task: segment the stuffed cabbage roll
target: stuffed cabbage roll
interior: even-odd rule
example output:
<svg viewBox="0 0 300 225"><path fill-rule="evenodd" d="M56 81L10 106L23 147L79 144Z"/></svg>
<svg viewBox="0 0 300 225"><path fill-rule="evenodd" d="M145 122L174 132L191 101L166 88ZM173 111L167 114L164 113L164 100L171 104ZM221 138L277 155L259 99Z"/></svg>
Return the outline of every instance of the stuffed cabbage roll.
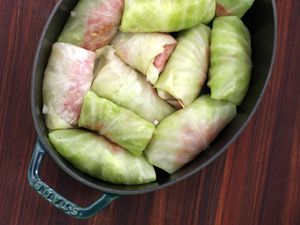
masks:
<svg viewBox="0 0 300 225"><path fill-rule="evenodd" d="M43 87L43 112L45 115L47 127L52 130L70 128L77 125L84 96L90 88L93 78L93 71L94 67L95 53L70 44L59 43L55 43L52 48L52 50L44 76Z"/></svg>
<svg viewBox="0 0 300 225"><path fill-rule="evenodd" d="M59 153L79 170L92 176L111 183L133 185L138 184L149 183L156 180L156 175L153 166L148 163L144 156L139 157L132 154L106 139L94 133L87 131L76 129L70 129L66 130L62 130L54 131L49 134L49 139L57 151Z"/></svg>
<svg viewBox="0 0 300 225"><path fill-rule="evenodd" d="M142 75L127 65L118 57L114 53L114 51L111 46L107 46L97 51L99 59L99 63L96 69L96 76L91 89L99 96L107 99L123 107L131 110L143 118L151 122L157 123L176 110L159 97L156 91L149 82L146 81Z"/></svg>
<svg viewBox="0 0 300 225"><path fill-rule="evenodd" d="M211 94L213 98L218 99L227 100L232 102L237 105L241 103L247 92L250 80L252 66L251 57L251 39L250 34L247 28L240 19L234 16L217 17L213 23L211 43L211 59L209 73L209 80L208 85L211 89Z"/></svg>
<svg viewBox="0 0 300 225"><path fill-rule="evenodd" d="M180 32L177 39L178 43L174 52L170 58L164 70L155 86L158 90L159 96L178 108L188 107L197 97L206 79L209 61L209 45L211 32L210 28L202 24L201 24L191 29Z"/></svg>
<svg viewBox="0 0 300 225"><path fill-rule="evenodd" d="M254 0L216 0L216 15L219 16L228 16L232 15L236 16L240 18L250 9L254 2Z"/></svg>
<svg viewBox="0 0 300 225"><path fill-rule="evenodd" d="M70 16L58 40L60 42L70 43L90 50L95 50L109 44L118 31L118 28L121 21L124 4L124 0L80 0L74 9L70 14Z"/></svg>
<svg viewBox="0 0 300 225"><path fill-rule="evenodd" d="M144 0L125 0L125 5L120 30L124 32L132 32L136 33L143 32L173 32L188 29L200 23L208 23L215 17L215 6L216 8L215 0L195 0L191 1L183 0Z"/></svg>
<svg viewBox="0 0 300 225"><path fill-rule="evenodd" d="M155 84L157 80L159 75L164 69L166 63L173 51L175 47L177 42L172 36L168 34L156 33L125 33L119 32L115 38L112 43L116 53L122 60L132 67L138 70L143 74L147 76L147 80L154 84Z"/></svg>
<svg viewBox="0 0 300 225"><path fill-rule="evenodd" d="M205 150L218 134L236 115L236 106L230 102L215 100L207 95L199 98L187 108L180 110L163 120L157 127L153 138L145 152L149 162L171 174L178 170L184 165L192 160L203 150Z"/></svg>
<svg viewBox="0 0 300 225"><path fill-rule="evenodd" d="M79 127L83 127L93 131L96 131L110 140L115 143L134 154L138 156L141 156L147 144L148 144L152 137L155 127L152 123L142 118L133 112L117 105L108 100L98 97L94 92L90 91L85 96L80 116L79 123Z"/></svg>

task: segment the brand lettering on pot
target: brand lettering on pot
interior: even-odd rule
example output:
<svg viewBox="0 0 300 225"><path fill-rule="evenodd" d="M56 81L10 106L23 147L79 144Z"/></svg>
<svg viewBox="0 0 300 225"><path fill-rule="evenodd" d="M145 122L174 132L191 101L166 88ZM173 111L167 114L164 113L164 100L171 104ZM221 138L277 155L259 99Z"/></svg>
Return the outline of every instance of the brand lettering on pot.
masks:
<svg viewBox="0 0 300 225"><path fill-rule="evenodd" d="M44 183L40 181L37 181L34 185L35 190L40 194L46 199L50 202L52 203L58 208L62 210L66 213L74 216L78 215L80 209L73 204L67 201L62 197L54 192L49 186Z"/></svg>

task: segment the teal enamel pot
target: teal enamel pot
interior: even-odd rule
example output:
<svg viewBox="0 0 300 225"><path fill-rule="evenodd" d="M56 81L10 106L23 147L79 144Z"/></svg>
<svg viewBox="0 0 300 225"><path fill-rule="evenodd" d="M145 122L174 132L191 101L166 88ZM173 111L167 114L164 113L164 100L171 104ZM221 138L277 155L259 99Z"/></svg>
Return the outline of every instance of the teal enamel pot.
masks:
<svg viewBox="0 0 300 225"><path fill-rule="evenodd" d="M238 109L238 116L222 131L214 142L210 145L210 149L202 153L194 160L172 175L168 175L161 171L157 171L158 178L156 182L144 185L129 186L112 184L91 177L79 171L66 161L58 154L50 143L48 137L48 133L42 113L42 83L45 69L51 50L52 45L57 39L71 11L77 2L76 0L60 0L55 7L48 20L43 31L37 50L32 73L31 104L33 119L38 137L33 153L28 172L28 179L30 184L34 189L38 193L50 203L65 213L70 215L76 218L83 219L90 217L100 211L116 198L123 195L132 195L150 192L167 187L188 177L198 172L222 154L228 147L239 135L245 127L249 120L256 110L271 75L271 71L275 56L277 27L277 22L275 2L271 0L263 0L255 1L254 5L243 19L250 30L252 37L253 59L253 69L251 82L248 94ZM77 205L69 201L52 189L39 178L39 169L45 155L49 155L65 172L78 181L92 188L99 190L102 194L101 198L88 207L84 208Z"/></svg>

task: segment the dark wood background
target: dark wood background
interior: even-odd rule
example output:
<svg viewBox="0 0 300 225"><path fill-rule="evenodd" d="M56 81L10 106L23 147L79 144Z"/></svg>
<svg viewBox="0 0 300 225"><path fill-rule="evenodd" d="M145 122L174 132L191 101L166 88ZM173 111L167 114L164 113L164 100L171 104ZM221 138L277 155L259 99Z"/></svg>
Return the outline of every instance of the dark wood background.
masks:
<svg viewBox="0 0 300 225"><path fill-rule="evenodd" d="M163 190L143 195L122 197L111 204L111 206L96 216L86 221L78 221L61 213L36 194L29 186L26 177L29 162L36 139L36 135L31 116L29 99L31 68L36 47L43 27L51 11L57 0L0 0L0 168L0 225L27 224L36 225L45 224L54 225L77 224L128 225L268 225L300 225L300 0L277 0L277 8L279 20L278 52L272 78L257 112L244 132L225 154L201 172L182 182ZM96 199L101 193L83 186L68 176L53 163L48 157L44 162L42 177L52 186L67 197L82 205L86 205Z"/></svg>

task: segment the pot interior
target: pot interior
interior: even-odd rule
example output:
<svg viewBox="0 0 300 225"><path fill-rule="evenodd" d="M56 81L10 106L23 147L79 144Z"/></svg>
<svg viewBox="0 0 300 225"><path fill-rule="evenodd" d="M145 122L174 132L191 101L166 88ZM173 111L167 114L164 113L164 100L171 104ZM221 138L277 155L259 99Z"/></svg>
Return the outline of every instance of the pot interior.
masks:
<svg viewBox="0 0 300 225"><path fill-rule="evenodd" d="M111 184L91 177L79 171L61 157L55 150L48 140L48 131L46 127L42 112L42 85L44 72L51 50L52 45L57 39L71 11L77 2L76 0L62 0L57 4L50 17L44 29L37 51L33 69L31 99L33 117L38 136L45 150L58 165L67 173L79 181L93 188L106 192L121 194L138 194L153 191L168 186L185 178L197 172L214 160L225 151L228 146L241 132L254 112L259 102L269 78L271 69L275 54L276 34L276 18L275 3L270 0L263 0L255 1L254 5L243 18L251 33L252 38L253 60L253 68L251 81L248 93L242 104L238 108L238 115L219 135L206 151L202 152L197 158L175 173L171 175L157 169L157 182L151 184L130 186Z"/></svg>

